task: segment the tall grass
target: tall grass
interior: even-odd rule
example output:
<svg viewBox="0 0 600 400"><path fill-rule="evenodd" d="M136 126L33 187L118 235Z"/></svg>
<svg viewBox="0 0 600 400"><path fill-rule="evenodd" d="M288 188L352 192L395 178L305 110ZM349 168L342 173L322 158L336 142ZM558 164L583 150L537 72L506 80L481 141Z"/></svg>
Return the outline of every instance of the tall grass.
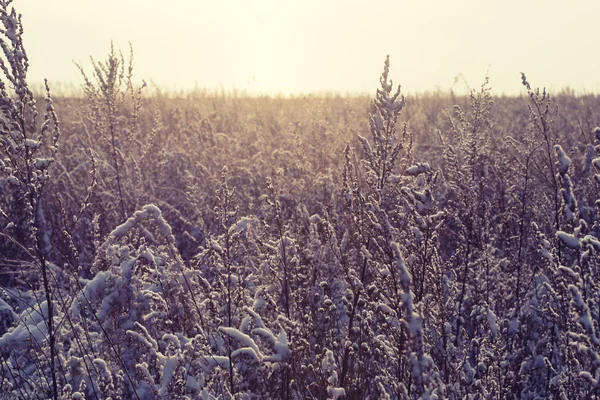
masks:
<svg viewBox="0 0 600 400"><path fill-rule="evenodd" d="M386 58L373 100L357 97L250 98L199 93L186 97L144 96L144 88L134 86L132 62L111 47L107 60L80 66L84 98L52 98L47 84L44 97L37 99L27 83L28 58L22 42L22 20L7 1L0 1L0 65L3 75L0 86L0 399L279 398L283 399L450 398L594 398L599 395L600 317L598 268L600 239L600 118L598 97L536 90L522 75L527 97L495 97L486 81L466 98L438 93L406 99L392 83L390 61Z"/></svg>

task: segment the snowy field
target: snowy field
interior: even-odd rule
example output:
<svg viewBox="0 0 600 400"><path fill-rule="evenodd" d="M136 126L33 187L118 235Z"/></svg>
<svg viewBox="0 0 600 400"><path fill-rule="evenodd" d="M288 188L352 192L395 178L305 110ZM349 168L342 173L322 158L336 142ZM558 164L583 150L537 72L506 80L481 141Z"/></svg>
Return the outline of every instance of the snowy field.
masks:
<svg viewBox="0 0 600 400"><path fill-rule="evenodd" d="M404 97L394 83L394 60L383 59L381 77L373 76L373 98L331 95L248 97L233 93L193 92L185 96L151 93L131 75L130 54L113 50L103 61L81 65L83 92L80 96L51 97L51 89L33 91L26 79L28 63L19 19L0 1L3 76L0 85L0 399L592 399L600 396L600 127L600 97L565 91L553 94L537 88L535 78L522 76L523 97L497 96L486 81L468 97L439 92Z"/></svg>

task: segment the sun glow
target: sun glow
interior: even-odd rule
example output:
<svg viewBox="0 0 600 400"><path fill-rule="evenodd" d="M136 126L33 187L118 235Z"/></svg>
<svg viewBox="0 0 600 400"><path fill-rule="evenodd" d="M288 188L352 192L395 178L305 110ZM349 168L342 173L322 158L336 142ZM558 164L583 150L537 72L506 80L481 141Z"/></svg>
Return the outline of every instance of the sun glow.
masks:
<svg viewBox="0 0 600 400"><path fill-rule="evenodd" d="M75 0L57 0L46 2L20 0L18 7L24 19L26 45L31 61L30 80L40 82L47 77L51 82L77 85L80 81L73 61L86 63L89 56L102 60L113 40L116 48L127 52L130 41L134 49L136 76L169 90L204 88L211 90L241 90L250 93L286 94L322 91L343 93L370 92L386 54L390 54L394 72L407 92L443 89L465 90L465 81L472 87L480 86L488 70L495 93L515 94L521 91L519 71L526 72L535 84L557 90L565 87L594 92L600 91L600 58L598 54L594 18L600 14L600 2L580 1L568 4L556 1L506 1L480 2L476 0L403 2L388 0L376 2L332 0L278 1L206 1L178 0L167 3L156 0L109 0L98 2Z"/></svg>

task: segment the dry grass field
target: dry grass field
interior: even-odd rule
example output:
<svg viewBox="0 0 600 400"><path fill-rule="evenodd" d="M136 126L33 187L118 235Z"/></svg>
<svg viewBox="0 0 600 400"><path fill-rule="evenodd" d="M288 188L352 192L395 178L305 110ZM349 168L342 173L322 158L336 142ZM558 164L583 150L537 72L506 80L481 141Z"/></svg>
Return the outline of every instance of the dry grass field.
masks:
<svg viewBox="0 0 600 400"><path fill-rule="evenodd" d="M533 77L521 77L527 96L496 96L486 81L467 97L441 92L406 97L392 83L394 60L383 59L381 78L373 77L373 98L330 95L253 97L197 91L181 96L150 94L134 80L129 54L112 49L104 61L81 65L83 90L80 96L58 97L32 91L27 81L28 61L19 17L0 1L2 48L0 94L0 399L537 399L590 399L600 397L600 127L600 97L569 92L547 93Z"/></svg>

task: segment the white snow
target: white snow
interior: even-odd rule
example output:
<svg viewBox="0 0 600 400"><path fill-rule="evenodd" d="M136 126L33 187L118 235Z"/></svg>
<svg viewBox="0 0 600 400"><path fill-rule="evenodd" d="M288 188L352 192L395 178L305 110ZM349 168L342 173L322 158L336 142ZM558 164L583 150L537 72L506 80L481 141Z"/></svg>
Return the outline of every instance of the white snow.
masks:
<svg viewBox="0 0 600 400"><path fill-rule="evenodd" d="M558 159L557 164L558 170L560 174L566 174L571 164L571 160L570 159L565 153L563 149L560 145L556 144L554 147Z"/></svg>
<svg viewBox="0 0 600 400"><path fill-rule="evenodd" d="M44 301L40 304L24 310L18 317L21 321L18 325L11 329L0 338L0 348L6 346L10 347L15 346L30 339L40 345L46 338L48 332L46 323L48 316L48 311L47 302Z"/></svg>
<svg viewBox="0 0 600 400"><path fill-rule="evenodd" d="M497 335L498 331L497 318L496 316L491 309L488 308L487 313L487 320L490 327L491 332L494 337Z"/></svg>
<svg viewBox="0 0 600 400"><path fill-rule="evenodd" d="M405 173L410 176L416 176L422 173L430 172L431 168L429 164L427 163L418 163L408 167L405 171Z"/></svg>
<svg viewBox="0 0 600 400"><path fill-rule="evenodd" d="M577 249L580 247L580 243L579 239L574 236L563 231L557 231L556 235L566 246L573 249Z"/></svg>
<svg viewBox="0 0 600 400"><path fill-rule="evenodd" d="M172 379L176 369L179 364L179 356L170 356L166 361L163 368L162 372L161 387L159 391L159 395L162 398L168 397L169 393L168 392L168 386Z"/></svg>
<svg viewBox="0 0 600 400"><path fill-rule="evenodd" d="M257 345L251 337L235 328L229 327L219 327L219 332L223 333L235 340L239 343L244 347L250 348L261 358L263 357Z"/></svg>

